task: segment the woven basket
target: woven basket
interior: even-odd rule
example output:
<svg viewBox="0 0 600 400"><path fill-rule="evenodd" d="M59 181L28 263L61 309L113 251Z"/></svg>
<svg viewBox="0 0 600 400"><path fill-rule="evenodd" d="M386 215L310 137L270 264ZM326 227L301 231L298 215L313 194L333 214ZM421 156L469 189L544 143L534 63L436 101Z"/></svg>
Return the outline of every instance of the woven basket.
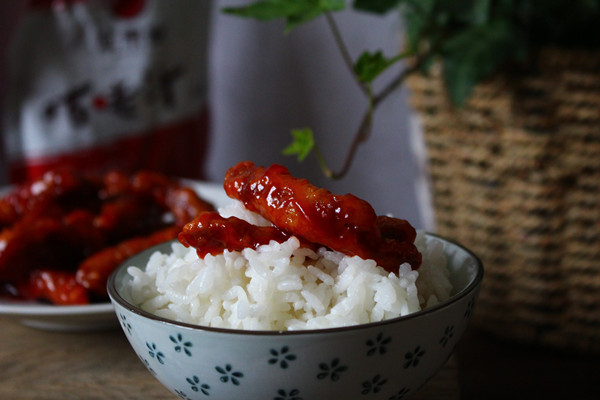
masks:
<svg viewBox="0 0 600 400"><path fill-rule="evenodd" d="M449 105L439 69L427 77L414 75L407 83L412 93L412 103L422 118L429 157L437 232L454 239L472 249L483 261L486 273L474 319L474 325L501 336L522 342L600 353L600 54L546 48L539 58L538 74L515 77L498 76L478 86L468 104L459 111Z"/></svg>

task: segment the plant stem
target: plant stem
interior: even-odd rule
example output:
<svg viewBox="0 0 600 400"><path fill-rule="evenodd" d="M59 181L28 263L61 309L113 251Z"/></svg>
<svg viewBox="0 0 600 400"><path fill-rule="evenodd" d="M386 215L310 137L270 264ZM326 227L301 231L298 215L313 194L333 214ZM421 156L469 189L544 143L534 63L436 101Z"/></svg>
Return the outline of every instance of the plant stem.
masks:
<svg viewBox="0 0 600 400"><path fill-rule="evenodd" d="M329 168L325 159L325 158L317 145L315 145L313 150L317 159L317 160L322 172L326 178L333 179L338 179L333 171Z"/></svg>
<svg viewBox="0 0 600 400"><path fill-rule="evenodd" d="M353 163L354 158L360 144L364 143L368 138L372 129L373 113L375 108L374 106L371 85L367 85L367 90L369 102L358 129L351 144L342 167L338 172L331 171L331 179L342 179L348 172Z"/></svg>
<svg viewBox="0 0 600 400"><path fill-rule="evenodd" d="M368 102L367 108L364 113L357 131L354 136L344 162L340 170L336 172L329 168L325 159L318 146L315 145L314 149L318 162L323 173L326 177L333 179L340 179L346 176L352 165L357 151L360 145L366 141L372 132L373 118L374 112L378 105L403 84L407 77L419 70L427 57L427 53L416 57L416 61L410 66L404 69L375 96L372 91L372 84L361 82L354 68L354 63L335 20L333 16L330 12L325 12L325 16L337 46L347 67L351 73L355 82L356 82L367 98ZM398 56L399 59L404 57L407 53L403 55Z"/></svg>
<svg viewBox="0 0 600 400"><path fill-rule="evenodd" d="M354 69L354 63L339 29L335 20L331 12L325 12L324 15L332 33L337 46L348 69L351 73L355 82L356 82L365 95L368 95L366 86L360 82L356 73Z"/></svg>
<svg viewBox="0 0 600 400"><path fill-rule="evenodd" d="M393 80L377 95L373 98L373 106L375 107L403 84L407 77L420 69L422 65L426 58L425 56L419 56L414 64L407 68L406 68Z"/></svg>
<svg viewBox="0 0 600 400"><path fill-rule="evenodd" d="M403 71L376 95L374 97L370 85L364 86L369 102L358 129L351 144L342 167L339 171L335 172L328 167L321 153L315 148L318 153L319 163L325 176L334 179L341 179L347 174L351 167L355 158L356 153L360 145L366 141L370 135L372 131L373 114L377 106L404 83L409 76L419 70L427 57L424 55L418 57L414 64L402 70Z"/></svg>

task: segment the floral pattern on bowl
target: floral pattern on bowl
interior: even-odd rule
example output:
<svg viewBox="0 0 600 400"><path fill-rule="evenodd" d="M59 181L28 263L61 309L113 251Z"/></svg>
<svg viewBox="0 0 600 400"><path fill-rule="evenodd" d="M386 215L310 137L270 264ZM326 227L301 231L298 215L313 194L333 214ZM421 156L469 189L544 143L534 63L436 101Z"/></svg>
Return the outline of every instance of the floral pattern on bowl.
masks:
<svg viewBox="0 0 600 400"><path fill-rule="evenodd" d="M361 398L395 400L405 398L416 391L432 377L447 362L469 321L483 273L480 261L467 250L447 240L428 235L428 239L442 240L449 258L451 277L456 290L448 301L411 315L377 323L321 330L287 332L243 331L201 327L170 321L148 314L127 303L120 293L127 278L125 268L121 268L110 278L109 293L122 328L133 349L149 371L167 388L182 399L248 399L311 400L341 398L350 400ZM127 265L143 266L152 249L133 258Z"/></svg>

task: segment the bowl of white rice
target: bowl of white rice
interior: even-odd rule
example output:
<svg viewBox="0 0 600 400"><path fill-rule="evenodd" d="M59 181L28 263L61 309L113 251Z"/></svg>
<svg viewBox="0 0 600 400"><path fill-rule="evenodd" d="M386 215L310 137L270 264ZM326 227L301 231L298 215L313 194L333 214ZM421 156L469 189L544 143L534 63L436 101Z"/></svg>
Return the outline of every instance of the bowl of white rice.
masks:
<svg viewBox="0 0 600 400"><path fill-rule="evenodd" d="M176 241L165 243L138 254L119 267L109 278L108 292L123 330L133 349L147 368L167 389L183 399L358 399L366 396L375 399L403 398L416 391L444 365L467 326L483 275L483 268L477 257L460 245L432 234L419 232L415 244L423 256L422 265L415 271L407 264L401 266L397 274L387 272L373 261L344 255L326 248L315 250L302 247L294 236L282 243L274 242L252 249L199 258L194 248L187 248ZM235 215L255 224L265 223L257 216L234 204L219 210L224 216Z"/></svg>

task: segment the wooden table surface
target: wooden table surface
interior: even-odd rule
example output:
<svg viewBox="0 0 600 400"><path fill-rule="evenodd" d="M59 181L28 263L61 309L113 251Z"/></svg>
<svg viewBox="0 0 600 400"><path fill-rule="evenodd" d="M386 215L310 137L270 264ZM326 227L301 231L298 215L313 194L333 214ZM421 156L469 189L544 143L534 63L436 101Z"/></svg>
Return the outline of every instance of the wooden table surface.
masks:
<svg viewBox="0 0 600 400"><path fill-rule="evenodd" d="M91 332L58 332L39 330L23 326L17 321L5 316L0 316L0 399L13 400L33 399L37 400L52 399L83 399L87 400L104 399L116 400L127 399L167 400L177 398L159 383L146 369L130 347L120 328ZM419 391L409 398L413 400L455 400L460 398L457 365L453 356L442 370Z"/></svg>

